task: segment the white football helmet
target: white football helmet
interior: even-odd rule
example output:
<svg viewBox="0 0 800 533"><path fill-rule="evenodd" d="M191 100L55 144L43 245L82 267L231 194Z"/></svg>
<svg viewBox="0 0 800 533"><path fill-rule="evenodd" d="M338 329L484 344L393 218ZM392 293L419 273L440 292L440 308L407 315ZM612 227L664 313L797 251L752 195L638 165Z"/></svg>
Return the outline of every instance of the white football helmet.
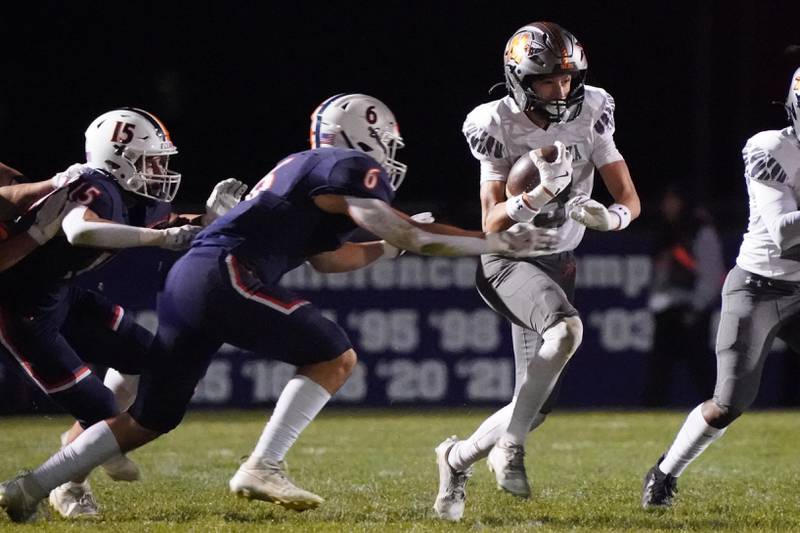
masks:
<svg viewBox="0 0 800 533"><path fill-rule="evenodd" d="M407 166L395 159L396 150L405 146L399 131L396 119L390 109L378 99L362 94L339 94L325 100L311 115L310 143L312 148L327 147L347 148L361 151L373 157L387 171L392 189L397 190L405 177Z"/></svg>
<svg viewBox="0 0 800 533"><path fill-rule="evenodd" d="M121 187L133 193L165 202L171 202L177 193L181 180L181 174L168 170L169 156L178 153L170 138L169 132L160 120L149 112L134 108L121 108L104 113L93 121L85 132L85 146L87 163L92 167L106 171L113 175Z"/></svg>
<svg viewBox="0 0 800 533"><path fill-rule="evenodd" d="M789 120L793 127L795 135L800 142L800 67L794 73L791 80L785 106Z"/></svg>

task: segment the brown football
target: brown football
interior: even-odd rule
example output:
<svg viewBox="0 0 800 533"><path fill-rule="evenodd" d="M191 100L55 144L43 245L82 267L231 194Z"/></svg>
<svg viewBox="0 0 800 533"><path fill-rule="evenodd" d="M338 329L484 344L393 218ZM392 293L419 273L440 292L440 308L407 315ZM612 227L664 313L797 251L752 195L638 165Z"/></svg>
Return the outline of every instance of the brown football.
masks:
<svg viewBox="0 0 800 533"><path fill-rule="evenodd" d="M557 149L555 145L550 145L532 150L519 158L510 169L506 183L506 194L509 198L525 192L529 192L540 183L539 172L532 158L532 154L537 153L545 160L552 163L557 157Z"/></svg>

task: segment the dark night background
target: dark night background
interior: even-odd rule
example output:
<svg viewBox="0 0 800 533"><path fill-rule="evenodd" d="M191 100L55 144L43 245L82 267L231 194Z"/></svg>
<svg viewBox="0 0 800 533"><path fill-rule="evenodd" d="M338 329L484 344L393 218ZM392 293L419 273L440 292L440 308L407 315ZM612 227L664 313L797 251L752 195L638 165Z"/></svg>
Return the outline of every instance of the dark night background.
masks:
<svg viewBox="0 0 800 533"><path fill-rule="evenodd" d="M181 153L170 165L184 174L180 203L201 203L216 180L234 176L253 184L283 156L307 147L309 113L326 97L337 92L364 92L382 98L397 115L407 146L400 154L410 170L397 202L409 210L428 204L444 219L475 228L479 222L477 165L470 155L460 131L464 116L477 104L502 95L488 96L487 89L502 78L501 56L507 38L518 27L532 20L555 20L577 35L588 51L590 83L607 89L616 99L617 144L627 160L644 203L645 214L665 184L676 181L697 199L708 201L724 223L722 229L741 232L747 211L739 152L745 140L759 130L785 127L785 113L769 102L785 98L790 73L800 60L783 55L786 45L800 42L800 1L731 1L721 2L329 2L127 3L99 2L5 3L0 21L3 81L0 88L0 160L42 178L83 157L83 131L95 116L117 106L134 105L156 113L166 122ZM596 197L605 198L601 183Z"/></svg>

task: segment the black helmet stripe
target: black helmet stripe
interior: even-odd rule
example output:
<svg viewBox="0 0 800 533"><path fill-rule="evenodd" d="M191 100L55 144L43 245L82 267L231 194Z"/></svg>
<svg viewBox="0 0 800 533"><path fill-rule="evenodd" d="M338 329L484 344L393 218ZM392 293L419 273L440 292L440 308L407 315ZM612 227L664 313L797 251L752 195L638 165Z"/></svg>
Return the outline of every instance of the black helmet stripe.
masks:
<svg viewBox="0 0 800 533"><path fill-rule="evenodd" d="M162 126L159 120L149 113L141 109L132 107L125 107L121 109L134 112L145 118L154 128L159 138L164 141L170 141L169 136L165 129Z"/></svg>

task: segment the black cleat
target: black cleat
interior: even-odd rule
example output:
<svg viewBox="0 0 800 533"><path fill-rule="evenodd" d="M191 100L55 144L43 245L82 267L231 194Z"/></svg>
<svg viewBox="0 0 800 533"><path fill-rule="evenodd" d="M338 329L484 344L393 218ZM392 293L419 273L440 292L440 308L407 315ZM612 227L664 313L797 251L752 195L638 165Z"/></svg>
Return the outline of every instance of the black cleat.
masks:
<svg viewBox="0 0 800 533"><path fill-rule="evenodd" d="M644 509L655 508L666 508L671 507L673 498L677 492L677 478L670 474L665 474L659 469L659 465L664 458L663 455L658 461L647 473L644 479L641 504Z"/></svg>

